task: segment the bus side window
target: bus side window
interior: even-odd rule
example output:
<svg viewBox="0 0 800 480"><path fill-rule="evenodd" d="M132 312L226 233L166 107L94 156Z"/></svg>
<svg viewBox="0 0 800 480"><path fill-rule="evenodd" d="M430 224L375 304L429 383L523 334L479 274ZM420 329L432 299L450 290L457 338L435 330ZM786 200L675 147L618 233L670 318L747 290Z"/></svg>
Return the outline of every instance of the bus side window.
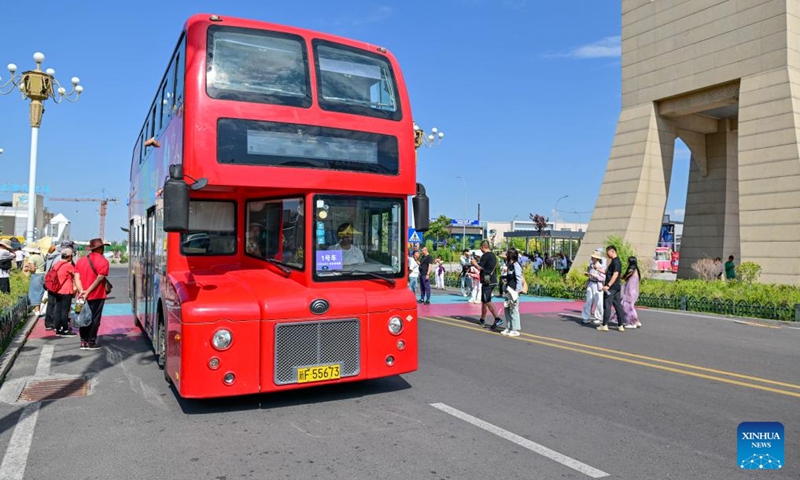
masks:
<svg viewBox="0 0 800 480"><path fill-rule="evenodd" d="M173 105L174 107L175 93L175 77L176 59L173 59L165 76L165 86L162 90L162 125L165 126L167 125L174 112Z"/></svg>
<svg viewBox="0 0 800 480"><path fill-rule="evenodd" d="M185 64L184 57L186 43L184 38L182 46L178 53L176 58L175 81L175 94L174 109L177 110L183 104L184 90Z"/></svg>
<svg viewBox="0 0 800 480"><path fill-rule="evenodd" d="M156 130L156 136L160 136L163 131L165 127L167 122L165 117L164 108L164 104L166 100L165 96L166 94L166 82L162 82L161 86L157 94L155 102L154 109L155 119L159 127Z"/></svg>

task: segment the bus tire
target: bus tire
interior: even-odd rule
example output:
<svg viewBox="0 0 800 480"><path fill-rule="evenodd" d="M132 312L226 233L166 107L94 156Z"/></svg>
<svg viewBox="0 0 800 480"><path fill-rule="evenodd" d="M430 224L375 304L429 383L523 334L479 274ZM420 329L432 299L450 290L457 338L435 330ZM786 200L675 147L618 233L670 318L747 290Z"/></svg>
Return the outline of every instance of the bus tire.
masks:
<svg viewBox="0 0 800 480"><path fill-rule="evenodd" d="M165 379L169 384L171 382L166 365L167 356L166 353L167 336L165 324L162 315L159 314L157 332L157 363L160 369L162 369L164 374Z"/></svg>
<svg viewBox="0 0 800 480"><path fill-rule="evenodd" d="M135 284L134 286L132 298L132 305L133 315L135 326L137 326L144 334L144 330L143 326L138 317L138 312L136 309L136 295Z"/></svg>

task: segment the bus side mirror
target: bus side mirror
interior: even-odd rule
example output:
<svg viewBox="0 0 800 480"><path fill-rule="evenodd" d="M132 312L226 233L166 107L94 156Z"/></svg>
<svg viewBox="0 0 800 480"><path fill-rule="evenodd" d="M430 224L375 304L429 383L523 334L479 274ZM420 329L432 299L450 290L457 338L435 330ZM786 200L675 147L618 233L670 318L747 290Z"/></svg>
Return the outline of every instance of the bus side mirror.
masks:
<svg viewBox="0 0 800 480"><path fill-rule="evenodd" d="M189 228L189 186L183 179L183 168L179 165L170 165L170 176L165 183L162 194L164 209L163 227L165 232L186 232Z"/></svg>
<svg viewBox="0 0 800 480"><path fill-rule="evenodd" d="M412 201L414 220L414 227L416 231L424 232L429 230L429 199L426 195L425 189L423 185L417 182L416 186L417 190L416 195L412 197Z"/></svg>

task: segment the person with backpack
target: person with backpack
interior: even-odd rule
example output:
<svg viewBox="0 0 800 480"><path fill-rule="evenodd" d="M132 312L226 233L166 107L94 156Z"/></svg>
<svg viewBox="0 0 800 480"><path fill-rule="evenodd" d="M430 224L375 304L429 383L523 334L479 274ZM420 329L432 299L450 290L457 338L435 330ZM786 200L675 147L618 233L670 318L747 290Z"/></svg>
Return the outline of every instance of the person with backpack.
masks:
<svg viewBox="0 0 800 480"><path fill-rule="evenodd" d="M62 248L61 254L62 261L54 265L45 277L45 286L52 298L49 302L55 301L54 310L54 327L57 335L64 337L77 336L69 327L69 315L73 298L76 293L80 295L83 291L79 275L76 271L72 261L74 254L73 250L69 248Z"/></svg>
<svg viewBox="0 0 800 480"><path fill-rule="evenodd" d="M0 242L0 293L10 294L10 271L13 265L15 258L15 256L11 242L7 239L2 239Z"/></svg>
<svg viewBox="0 0 800 480"><path fill-rule="evenodd" d="M520 328L519 295L522 293L524 280L522 268L518 261L518 251L513 247L509 248L505 256L506 260L505 279L506 286L504 306L505 306L504 312L506 321L506 328L500 334L512 337L520 336Z"/></svg>
<svg viewBox="0 0 800 480"><path fill-rule="evenodd" d="M480 261L472 260L473 265L477 267L480 272L480 276L482 285L481 300L482 305L479 323L482 326L487 326L486 321L487 312L491 312L494 318L494 322L490 326L491 329L495 330L502 326L503 321L499 316L496 309L492 303L492 293L498 282L497 275L497 258L491 250L489 242L485 240L481 243L481 254Z"/></svg>
<svg viewBox="0 0 800 480"><path fill-rule="evenodd" d="M92 321L88 326L80 327L81 345L81 350L95 350L101 348L97 341L98 333L105 301L111 290L111 285L108 279L110 264L103 254L105 245L110 245L99 238L95 238L89 241L88 249L90 253L77 262L76 269L80 276L88 286L78 297L86 299L92 314Z"/></svg>
<svg viewBox="0 0 800 480"><path fill-rule="evenodd" d="M54 330L55 320L55 297L52 295L56 292L51 292L47 287L47 275L52 269L56 265L62 261L61 256L61 251L66 248L71 248L74 252L74 243L70 240L64 240L59 244L58 248L52 245L48 251L48 254L45 258L45 290L48 294L48 300L46 304L45 315L45 328L48 332Z"/></svg>

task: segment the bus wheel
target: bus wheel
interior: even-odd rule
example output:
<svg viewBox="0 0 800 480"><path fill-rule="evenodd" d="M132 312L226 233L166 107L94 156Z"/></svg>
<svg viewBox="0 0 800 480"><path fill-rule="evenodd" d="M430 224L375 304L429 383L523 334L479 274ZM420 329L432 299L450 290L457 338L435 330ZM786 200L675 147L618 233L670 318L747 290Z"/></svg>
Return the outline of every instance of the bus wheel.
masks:
<svg viewBox="0 0 800 480"><path fill-rule="evenodd" d="M158 336L157 334L158 342L157 363L159 368L163 370L165 379L168 383L172 383L166 368L166 355L167 335L165 325L163 320L159 317L158 330Z"/></svg>

